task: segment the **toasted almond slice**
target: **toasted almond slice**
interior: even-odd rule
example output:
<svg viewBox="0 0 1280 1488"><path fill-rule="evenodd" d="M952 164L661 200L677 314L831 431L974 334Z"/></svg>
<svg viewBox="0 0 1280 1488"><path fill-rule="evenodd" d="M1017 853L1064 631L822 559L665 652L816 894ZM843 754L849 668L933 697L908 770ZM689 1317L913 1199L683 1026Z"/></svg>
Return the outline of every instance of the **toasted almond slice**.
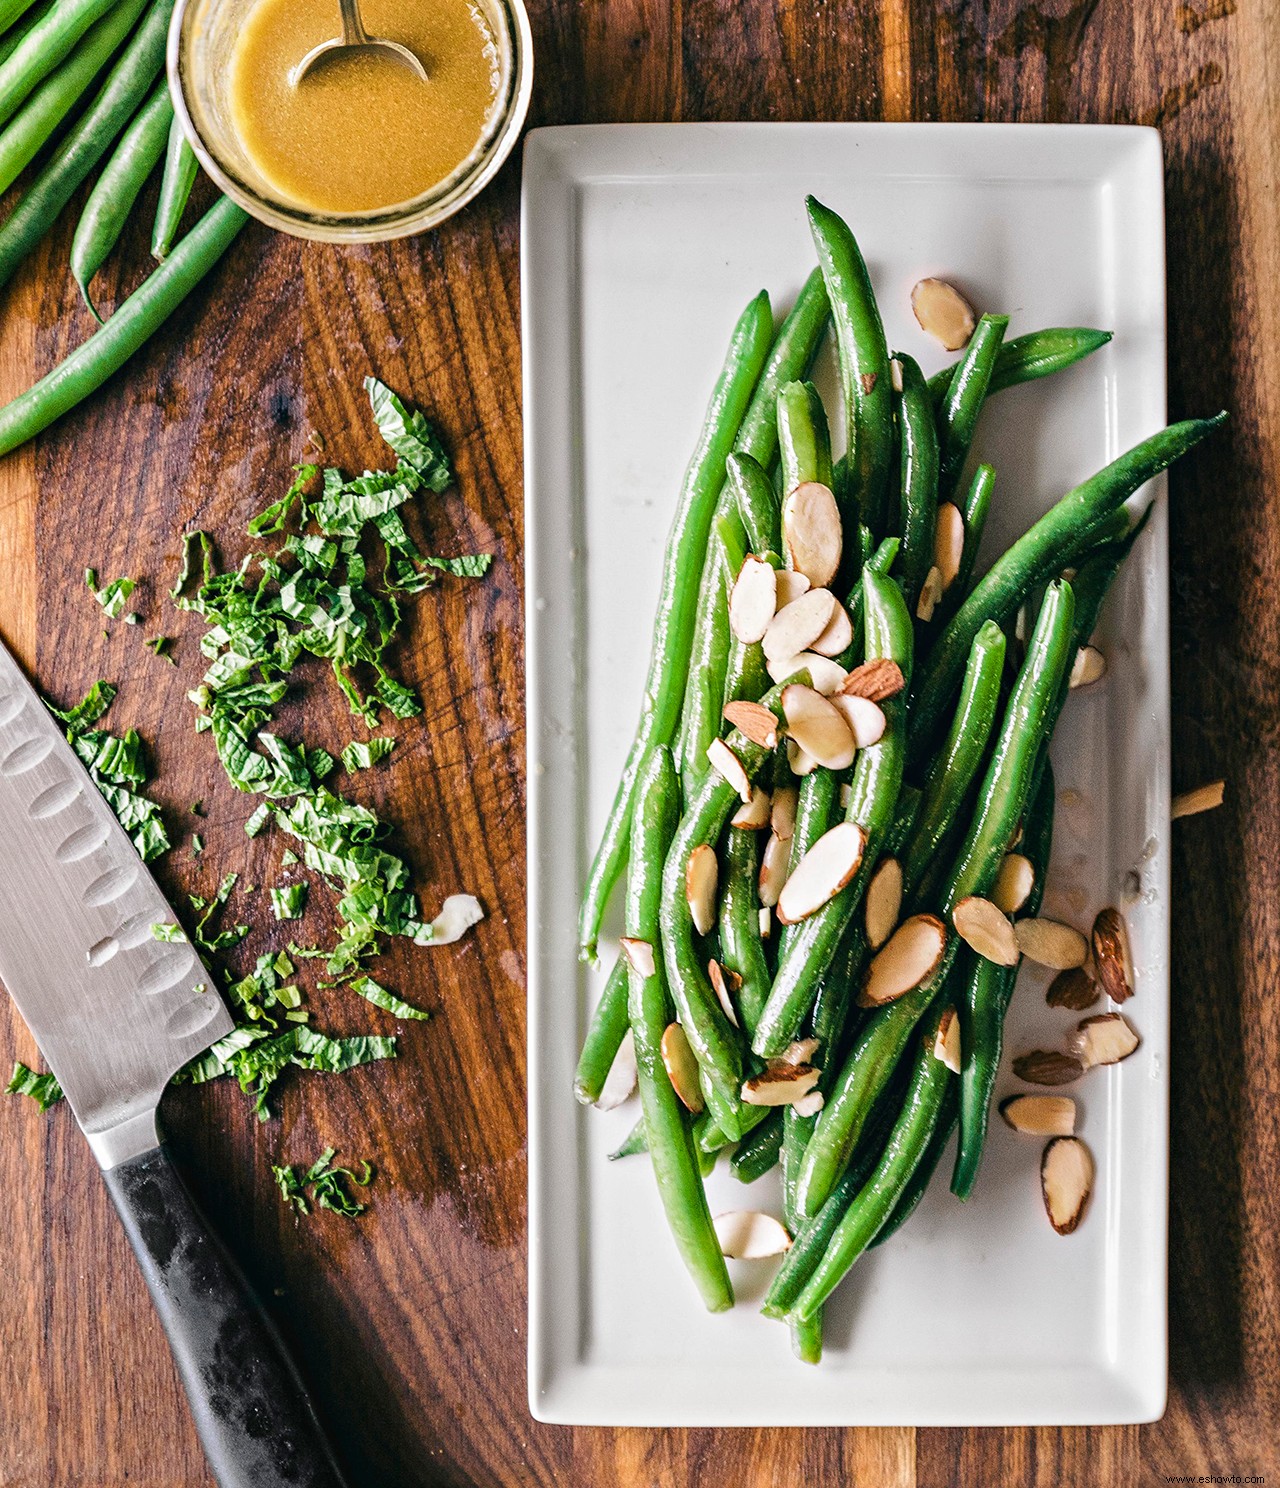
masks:
<svg viewBox="0 0 1280 1488"><path fill-rule="evenodd" d="M636 1089L638 1076L637 1062L632 1034L629 1028L620 1043L595 1105L598 1110L613 1110L629 1099Z"/></svg>
<svg viewBox="0 0 1280 1488"><path fill-rule="evenodd" d="M791 1238L784 1226L775 1217L759 1211L740 1211L723 1212L714 1217L713 1224L722 1255L729 1259L746 1260L769 1258L784 1253L792 1244Z"/></svg>
<svg viewBox="0 0 1280 1488"><path fill-rule="evenodd" d="M961 1061L960 1020L954 1007L947 1007L941 1015L931 1050L934 1057L942 1061L947 1068L958 1074L961 1070Z"/></svg>
<svg viewBox="0 0 1280 1488"><path fill-rule="evenodd" d="M795 777L803 777L812 773L818 766L818 762L802 748L794 739L788 738L786 742L787 758L790 771Z"/></svg>
<svg viewBox="0 0 1280 1488"><path fill-rule="evenodd" d="M762 905L758 912L758 919L759 935L762 940L768 940L771 933L772 915L771 908Z"/></svg>
<svg viewBox="0 0 1280 1488"><path fill-rule="evenodd" d="M792 569L783 569L776 572L776 587L777 599L776 608L780 610L808 591L811 586L809 578L804 574Z"/></svg>
<svg viewBox="0 0 1280 1488"><path fill-rule="evenodd" d="M957 933L979 956L1000 966L1011 967L1018 964L1020 953L1013 926L1004 913L990 900L977 896L968 896L956 905L952 918Z"/></svg>
<svg viewBox="0 0 1280 1488"><path fill-rule="evenodd" d="M696 1114L703 1109L704 1099L700 1085L698 1063L684 1030L678 1022L671 1022L664 1031L661 1041L661 1057L671 1083L678 1097L689 1111Z"/></svg>
<svg viewBox="0 0 1280 1488"><path fill-rule="evenodd" d="M999 870L991 896L992 900L1000 910L1009 915L1015 914L1027 902L1035 883L1034 866L1029 858L1019 853L1014 852L1006 855Z"/></svg>
<svg viewBox="0 0 1280 1488"><path fill-rule="evenodd" d="M892 659L880 657L865 661L848 673L840 689L845 695L862 697L878 704L904 691L905 679L899 664Z"/></svg>
<svg viewBox="0 0 1280 1488"><path fill-rule="evenodd" d="M654 976L656 970L654 948L650 942L640 939L622 937L619 942L620 948L630 965L645 979Z"/></svg>
<svg viewBox="0 0 1280 1488"><path fill-rule="evenodd" d="M807 754L819 764L831 770L843 770L852 763L856 750L854 737L841 711L835 704L812 688L791 684L783 689L782 703L790 738Z"/></svg>
<svg viewBox="0 0 1280 1488"><path fill-rule="evenodd" d="M746 1081L741 1088L741 1098L747 1104L777 1106L793 1104L811 1091L820 1077L820 1070L810 1065L770 1065L758 1075Z"/></svg>
<svg viewBox="0 0 1280 1488"><path fill-rule="evenodd" d="M1057 1051L1037 1050L1017 1057L1013 1062L1013 1071L1018 1078L1032 1084L1055 1086L1073 1082L1083 1074L1084 1068L1077 1058Z"/></svg>
<svg viewBox="0 0 1280 1488"><path fill-rule="evenodd" d="M946 930L942 921L932 914L919 914L909 918L901 924L871 962L858 999L861 1006L876 1006L893 1001L922 983L936 970L942 959L946 944Z"/></svg>
<svg viewBox="0 0 1280 1488"><path fill-rule="evenodd" d="M758 893L762 907L772 908L777 902L788 875L790 846L789 839L783 839L773 832L766 842L758 877Z"/></svg>
<svg viewBox="0 0 1280 1488"><path fill-rule="evenodd" d="M837 657L849 647L853 640L852 624L849 614L843 605L837 602L834 606L831 618L826 628L811 644L811 649L822 655L829 657Z"/></svg>
<svg viewBox="0 0 1280 1488"><path fill-rule="evenodd" d="M919 280L911 291L911 304L914 315L923 330L937 339L949 351L959 350L967 344L975 329L976 317L974 309L960 292L947 281L934 277Z"/></svg>
<svg viewBox="0 0 1280 1488"><path fill-rule="evenodd" d="M1100 911L1094 921L1091 938L1093 955L1099 979L1104 989L1113 1002L1122 1003L1134 995L1135 979L1127 927L1119 911L1111 906Z"/></svg>
<svg viewBox="0 0 1280 1488"><path fill-rule="evenodd" d="M708 976L722 1008L729 1022L736 1028L741 1027L731 999L729 980L725 970L715 959L711 959L708 966Z"/></svg>
<svg viewBox="0 0 1280 1488"><path fill-rule="evenodd" d="M775 748L778 740L779 728L777 717L771 709L757 702L737 698L724 705L722 716L751 741L767 749Z"/></svg>
<svg viewBox="0 0 1280 1488"><path fill-rule="evenodd" d="M1174 797L1171 806L1171 820L1215 809L1223 804L1225 784L1224 780L1216 780Z"/></svg>
<svg viewBox="0 0 1280 1488"><path fill-rule="evenodd" d="M781 891L777 904L777 917L782 924L793 924L816 912L851 881L861 862L866 843L865 833L856 823L846 821L837 824L817 839L800 860Z"/></svg>
<svg viewBox="0 0 1280 1488"><path fill-rule="evenodd" d="M885 858L878 865L867 887L865 909L865 925L868 942L871 950L877 950L886 942L898 923L903 899L903 874L900 862L895 858Z"/></svg>
<svg viewBox="0 0 1280 1488"><path fill-rule="evenodd" d="M761 641L774 616L777 605L777 572L770 563L754 555L748 555L739 572L729 597L729 619L731 632L743 645Z"/></svg>
<svg viewBox="0 0 1280 1488"><path fill-rule="evenodd" d="M820 1046L820 1040L814 1036L793 1041L782 1054L768 1062L793 1066L809 1063Z"/></svg>
<svg viewBox="0 0 1280 1488"><path fill-rule="evenodd" d="M1072 689L1088 686L1100 680L1107 670L1107 663L1104 654L1093 645L1086 645L1079 648L1073 662L1068 685Z"/></svg>
<svg viewBox="0 0 1280 1488"><path fill-rule="evenodd" d="M921 587L916 608L916 617L923 622L931 621L937 604L942 595L943 589L941 572L936 564L931 566Z"/></svg>
<svg viewBox="0 0 1280 1488"><path fill-rule="evenodd" d="M1076 1107L1074 1100L1066 1096L1033 1095L1021 1094L1007 1098L1000 1104L1000 1112L1006 1123L1016 1131L1039 1136L1070 1136L1074 1134Z"/></svg>
<svg viewBox="0 0 1280 1488"><path fill-rule="evenodd" d="M818 1115L824 1107L825 1099L822 1091L814 1089L793 1104L793 1108L797 1115L804 1118L812 1117Z"/></svg>
<svg viewBox="0 0 1280 1488"><path fill-rule="evenodd" d="M1072 927L1051 919L1039 917L1019 920L1014 924L1014 931L1020 951L1032 962L1056 970L1065 970L1084 965L1088 950L1088 943L1084 935Z"/></svg>
<svg viewBox="0 0 1280 1488"><path fill-rule="evenodd" d="M847 813L852 799L852 785L850 781L846 781L841 783L839 794L839 807L841 811Z"/></svg>
<svg viewBox="0 0 1280 1488"><path fill-rule="evenodd" d="M744 804L750 804L752 785L740 760L723 740L718 738L713 740L707 749L706 756L713 769L735 788Z"/></svg>
<svg viewBox="0 0 1280 1488"><path fill-rule="evenodd" d="M1050 1141L1044 1151L1041 1164L1041 1188L1047 1214L1055 1230L1061 1235L1068 1235L1076 1229L1085 1211L1094 1184L1095 1166L1091 1152L1082 1140L1073 1136L1061 1136Z"/></svg>
<svg viewBox="0 0 1280 1488"><path fill-rule="evenodd" d="M839 568L843 538L840 513L832 491L824 483L803 482L789 493L783 504L782 515L783 540L790 567L806 575L813 586L825 586L833 580Z"/></svg>
<svg viewBox="0 0 1280 1488"><path fill-rule="evenodd" d="M716 923L716 894L718 879L718 864L715 849L708 844L701 844L693 850L686 865L685 892L695 929L702 935L707 934Z"/></svg>
<svg viewBox="0 0 1280 1488"><path fill-rule="evenodd" d="M1128 1057L1139 1047L1140 1037L1124 1015L1116 1011L1098 1015L1082 1020L1069 1042L1072 1049L1086 1069L1094 1066L1115 1064Z"/></svg>
<svg viewBox="0 0 1280 1488"><path fill-rule="evenodd" d="M833 659L824 657L813 651L805 651L776 662L766 661L766 668L772 680L776 683L786 682L803 670L808 670L813 688L827 697L838 692L848 675L845 669Z"/></svg>
<svg viewBox="0 0 1280 1488"><path fill-rule="evenodd" d="M902 362L896 357L890 359L890 370L891 386L894 392L901 393L904 388Z"/></svg>
<svg viewBox="0 0 1280 1488"><path fill-rule="evenodd" d="M1074 1011L1081 1011L1095 1004L1100 997L1100 988L1085 967L1067 969L1059 973L1050 984L1045 994L1047 1003L1050 1007L1063 1008Z"/></svg>
<svg viewBox="0 0 1280 1488"><path fill-rule="evenodd" d="M477 897L469 894L457 894L446 897L439 912L426 928L426 932L420 931L417 943L437 947L456 943L466 932L484 918L484 911Z"/></svg>
<svg viewBox="0 0 1280 1488"><path fill-rule="evenodd" d="M781 660L809 649L814 641L821 637L831 622L836 605L835 596L827 588L813 588L777 612L769 624L761 644L767 660Z"/></svg>
<svg viewBox="0 0 1280 1488"><path fill-rule="evenodd" d="M886 716L879 704L861 696L838 693L831 697L831 702L839 711L858 749L868 748L880 741L884 734L887 724Z"/></svg>
<svg viewBox="0 0 1280 1488"><path fill-rule="evenodd" d="M771 826L775 835L786 842L793 836L798 802L798 790L796 786L786 785L777 788L773 794L771 816Z"/></svg>
<svg viewBox="0 0 1280 1488"><path fill-rule="evenodd" d="M759 830L769 826L771 815L771 799L769 793L758 786L753 786L749 802L739 806L730 820L730 826L742 830Z"/></svg>
<svg viewBox="0 0 1280 1488"><path fill-rule="evenodd" d="M965 538L965 529L963 516L959 508L952 502L943 502L938 507L935 532L934 567L938 569L942 591L946 591L958 575L962 560Z"/></svg>

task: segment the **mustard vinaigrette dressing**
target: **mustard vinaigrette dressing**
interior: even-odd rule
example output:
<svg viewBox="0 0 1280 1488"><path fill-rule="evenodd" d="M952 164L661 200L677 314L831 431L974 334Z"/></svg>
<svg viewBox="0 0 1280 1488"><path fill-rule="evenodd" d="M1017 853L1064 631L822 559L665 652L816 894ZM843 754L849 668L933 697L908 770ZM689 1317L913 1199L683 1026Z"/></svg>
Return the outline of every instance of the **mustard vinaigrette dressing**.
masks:
<svg viewBox="0 0 1280 1488"><path fill-rule="evenodd" d="M475 149L494 110L501 82L499 51L487 19L471 0L361 0L361 15L368 33L408 45L425 65L429 80L424 83L406 64L379 50L345 51L322 59L295 88L289 81L291 70L314 45L340 32L338 5L331 0L260 0L251 11L231 56L229 87L232 123L250 159L270 184L291 203L316 212L355 213L383 210L415 198L448 177Z"/></svg>

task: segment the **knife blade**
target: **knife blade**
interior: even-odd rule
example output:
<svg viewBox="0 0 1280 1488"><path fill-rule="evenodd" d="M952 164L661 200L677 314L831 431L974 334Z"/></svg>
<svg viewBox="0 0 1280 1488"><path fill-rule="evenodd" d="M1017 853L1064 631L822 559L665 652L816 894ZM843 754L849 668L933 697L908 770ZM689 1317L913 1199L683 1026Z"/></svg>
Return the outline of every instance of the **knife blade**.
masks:
<svg viewBox="0 0 1280 1488"><path fill-rule="evenodd" d="M189 942L158 941L152 927L177 920L113 812L8 650L0 643L0 977L35 1037L95 1155L165 1327L211 1467L221 1488L342 1488L343 1481L304 1387L275 1328L235 1264L210 1230L168 1157L156 1124L159 1099L175 1071L234 1027L210 974Z"/></svg>

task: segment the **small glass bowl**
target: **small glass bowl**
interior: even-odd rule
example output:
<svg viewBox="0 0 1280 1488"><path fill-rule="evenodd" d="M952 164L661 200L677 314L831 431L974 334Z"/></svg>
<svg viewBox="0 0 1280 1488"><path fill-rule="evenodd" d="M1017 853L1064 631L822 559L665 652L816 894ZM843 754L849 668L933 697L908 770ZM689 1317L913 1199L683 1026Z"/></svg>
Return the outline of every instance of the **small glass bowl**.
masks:
<svg viewBox="0 0 1280 1488"><path fill-rule="evenodd" d="M527 113L532 87L532 35L523 0L475 0L490 23L498 48L500 71L499 97L483 135L469 156L447 178L413 199L375 212L325 213L301 207L282 198L251 162L232 127L230 104L230 59L234 45L256 0L177 0L168 38L167 67L171 96L183 129L202 166L224 193L267 226L307 239L345 243L384 241L433 229L474 198L494 176L514 146ZM338 6L334 6L335 35L338 29Z"/></svg>

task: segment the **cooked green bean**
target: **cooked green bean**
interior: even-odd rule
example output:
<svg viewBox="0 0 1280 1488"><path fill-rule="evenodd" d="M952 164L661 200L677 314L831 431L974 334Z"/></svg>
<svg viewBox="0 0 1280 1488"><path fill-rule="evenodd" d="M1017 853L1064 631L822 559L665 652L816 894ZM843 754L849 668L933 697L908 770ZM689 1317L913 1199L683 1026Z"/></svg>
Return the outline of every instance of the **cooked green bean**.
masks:
<svg viewBox="0 0 1280 1488"><path fill-rule="evenodd" d="M785 385L778 392L777 413L782 492L787 493L803 482L816 481L831 488L833 481L832 453L826 413L816 387L812 383L795 380Z"/></svg>
<svg viewBox="0 0 1280 1488"><path fill-rule="evenodd" d="M676 761L686 799L691 798L710 768L705 751L720 734L731 643L728 606L730 590L742 562L734 564L726 549L724 531L731 523L736 529L734 548L746 555L741 522L735 512L715 520L721 540L710 548L707 561L716 567L710 583L701 585L682 709Z"/></svg>
<svg viewBox="0 0 1280 1488"><path fill-rule="evenodd" d="M1045 328L1002 343L988 390L988 395L1065 370L1107 344L1112 338L1112 333L1089 328ZM929 378L929 389L935 405L940 404L960 363L955 362Z"/></svg>
<svg viewBox="0 0 1280 1488"><path fill-rule="evenodd" d="M621 1144L608 1155L609 1161L617 1161L629 1156L637 1155L648 1151L648 1138L643 1115L642 1114Z"/></svg>
<svg viewBox="0 0 1280 1488"><path fill-rule="evenodd" d="M924 379L916 360L905 354L895 353L901 372L902 389L894 398L900 453L900 506L898 528L902 535L897 576L910 614L915 615L920 592L934 560L940 473L938 435Z"/></svg>
<svg viewBox="0 0 1280 1488"><path fill-rule="evenodd" d="M599 1099L610 1069L629 1026L628 1013L628 978L626 957L619 955L594 1010L582 1047L574 1081L574 1095L581 1104L592 1104Z"/></svg>
<svg viewBox="0 0 1280 1488"><path fill-rule="evenodd" d="M168 255L179 230L183 213L198 174L198 162L182 128L181 121L175 116L171 121L165 153L165 164L153 228L152 255L157 261L163 261Z"/></svg>
<svg viewBox="0 0 1280 1488"><path fill-rule="evenodd" d="M723 856L721 900L719 920L721 947L725 964L742 980L735 996L738 1016L749 1039L754 1029L770 989L771 973L760 932L758 878L761 833L753 830L730 828Z"/></svg>
<svg viewBox="0 0 1280 1488"><path fill-rule="evenodd" d="M0 67L0 124L10 119L22 103L73 50L81 39L112 7L116 0L60 0L54 9L32 28Z"/></svg>
<svg viewBox="0 0 1280 1488"><path fill-rule="evenodd" d="M782 1119L780 1110L774 1107L739 1143L730 1163L730 1171L740 1182L751 1183L772 1169L778 1163L782 1140Z"/></svg>
<svg viewBox="0 0 1280 1488"><path fill-rule="evenodd" d="M984 404L1009 317L983 314L951 379L938 411L939 467L939 500L951 500L957 487L973 441L979 415ZM927 399L927 390L921 389L921 399Z"/></svg>
<svg viewBox="0 0 1280 1488"><path fill-rule="evenodd" d="M46 16L52 7L53 0L39 0L32 8L32 0L11 0L0 17L0 31L4 32L0 40L0 64L8 59L32 28Z"/></svg>
<svg viewBox="0 0 1280 1488"><path fill-rule="evenodd" d="M987 464L981 464L975 471L967 494L960 506L964 527L964 537L960 563L955 578L944 592L935 610L931 623L934 634L939 634L958 608L969 590L984 531L994 489L995 469Z"/></svg>
<svg viewBox="0 0 1280 1488"><path fill-rule="evenodd" d="M938 1120L923 1156L915 1168L884 1223L866 1248L873 1249L884 1243L906 1223L923 1197L957 1126L959 1117L959 1104L956 1092L956 1081L948 1082Z"/></svg>
<svg viewBox="0 0 1280 1488"><path fill-rule="evenodd" d="M782 551L780 507L777 495L766 471L752 455L736 451L728 457L726 470L751 552L759 556Z"/></svg>

